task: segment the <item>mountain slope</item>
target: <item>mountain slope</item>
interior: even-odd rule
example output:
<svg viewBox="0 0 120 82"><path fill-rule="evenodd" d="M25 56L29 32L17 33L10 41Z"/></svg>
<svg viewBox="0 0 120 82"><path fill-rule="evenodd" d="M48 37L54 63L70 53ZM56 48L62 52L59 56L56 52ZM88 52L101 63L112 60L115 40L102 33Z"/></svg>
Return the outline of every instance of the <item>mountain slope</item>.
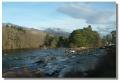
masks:
<svg viewBox="0 0 120 82"><path fill-rule="evenodd" d="M39 30L34 29L30 29L16 25L8 23L3 23L2 26L2 41L3 39L2 43L3 42L2 44L3 50L6 49L14 49L29 48L38 48L42 46L43 46L45 37L46 35L46 33Z"/></svg>

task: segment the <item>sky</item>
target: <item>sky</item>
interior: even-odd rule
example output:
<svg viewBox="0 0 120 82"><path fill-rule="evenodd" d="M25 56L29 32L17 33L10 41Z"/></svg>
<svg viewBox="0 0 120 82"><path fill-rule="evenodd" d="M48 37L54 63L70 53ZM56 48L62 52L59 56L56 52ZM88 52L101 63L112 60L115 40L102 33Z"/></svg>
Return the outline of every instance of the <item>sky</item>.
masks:
<svg viewBox="0 0 120 82"><path fill-rule="evenodd" d="M81 29L86 26L91 25L93 30L95 30L99 32L100 34L105 35L116 29L116 3L114 2L3 2L2 5L2 22L5 23L11 23L16 24L21 26L25 26L29 28L34 28L42 30L48 28L60 28L65 31L70 32L71 32L76 29Z"/></svg>

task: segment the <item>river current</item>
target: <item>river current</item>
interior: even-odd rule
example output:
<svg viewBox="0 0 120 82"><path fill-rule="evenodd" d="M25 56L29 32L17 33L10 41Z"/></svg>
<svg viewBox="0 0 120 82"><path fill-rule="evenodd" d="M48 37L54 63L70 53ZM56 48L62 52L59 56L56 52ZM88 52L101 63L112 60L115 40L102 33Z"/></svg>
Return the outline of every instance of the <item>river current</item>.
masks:
<svg viewBox="0 0 120 82"><path fill-rule="evenodd" d="M80 56L80 54L66 55L66 51L65 53L66 48L57 48L55 49L41 49L25 50L20 50L8 52L3 52L2 59L2 64L3 72L10 71L8 70L13 70L18 68L27 67L32 70L35 70L39 68L44 70L43 71L48 75L51 75L56 72L59 72L59 77L63 77L64 76L63 74L68 71L72 69L73 69L73 71L79 70L84 72L85 71L89 70L93 70L95 67L98 61L100 56L105 55L101 53L104 53L104 50L100 49L96 49L96 51L94 52L81 54Z"/></svg>

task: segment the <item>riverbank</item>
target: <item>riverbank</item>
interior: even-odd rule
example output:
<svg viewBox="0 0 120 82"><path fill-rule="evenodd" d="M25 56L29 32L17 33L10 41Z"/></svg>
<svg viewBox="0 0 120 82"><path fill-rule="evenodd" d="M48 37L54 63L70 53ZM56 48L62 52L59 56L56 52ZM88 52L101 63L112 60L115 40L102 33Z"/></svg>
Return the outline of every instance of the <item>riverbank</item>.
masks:
<svg viewBox="0 0 120 82"><path fill-rule="evenodd" d="M67 52L71 51L69 50L75 50L73 51L77 52L77 54L83 51L87 51L86 52L88 51L95 50L95 48L82 47L78 48L74 48L66 47L68 48L62 47L54 48L46 47L43 47L39 48L26 48L12 49L3 49L2 52L4 53L15 52L22 51L35 50L41 50L54 49L64 48L66 51Z"/></svg>

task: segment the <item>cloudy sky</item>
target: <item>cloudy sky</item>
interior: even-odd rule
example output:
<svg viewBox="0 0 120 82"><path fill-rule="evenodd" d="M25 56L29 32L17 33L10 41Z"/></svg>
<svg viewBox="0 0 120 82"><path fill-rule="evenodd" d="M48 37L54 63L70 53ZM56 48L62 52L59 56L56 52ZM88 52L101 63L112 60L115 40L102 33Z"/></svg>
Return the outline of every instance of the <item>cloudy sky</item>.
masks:
<svg viewBox="0 0 120 82"><path fill-rule="evenodd" d="M2 7L2 17L3 23L11 23L23 26L25 26L39 29L43 29L51 27L52 28L60 28L64 30L65 31L71 32L76 29L80 29L86 26L91 25L92 25L93 29L104 35L116 29L116 3L114 2L58 2L51 2L47 3L43 2L3 2Z"/></svg>

